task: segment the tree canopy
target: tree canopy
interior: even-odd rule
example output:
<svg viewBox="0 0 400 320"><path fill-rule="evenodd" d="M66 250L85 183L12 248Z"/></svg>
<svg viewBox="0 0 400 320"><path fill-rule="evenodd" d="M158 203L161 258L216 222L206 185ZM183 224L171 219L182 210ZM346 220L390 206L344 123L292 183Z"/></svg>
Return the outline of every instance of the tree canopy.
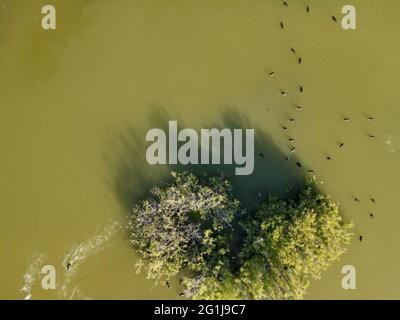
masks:
<svg viewBox="0 0 400 320"><path fill-rule="evenodd" d="M351 224L345 224L340 216L338 206L318 190L314 179L308 179L301 190L295 198L283 199L270 195L254 212L246 213L238 200L233 197L231 183L223 177L206 177L198 178L188 173L173 173L174 182L162 187L156 187L151 190L149 197L133 208L128 225L131 242L139 252L140 258L137 264L138 272L146 268L147 278L159 280L179 275L183 293L187 298L200 299L301 299L306 292L311 279L319 279L324 271L345 252L345 245L349 243Z"/></svg>

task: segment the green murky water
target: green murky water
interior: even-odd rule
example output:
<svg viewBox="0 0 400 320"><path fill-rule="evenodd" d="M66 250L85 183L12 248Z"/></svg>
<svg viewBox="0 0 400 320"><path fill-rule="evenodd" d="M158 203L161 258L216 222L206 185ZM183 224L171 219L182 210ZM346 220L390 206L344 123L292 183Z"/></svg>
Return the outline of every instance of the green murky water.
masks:
<svg viewBox="0 0 400 320"><path fill-rule="evenodd" d="M400 128L398 124L400 93L400 2L393 0L352 0L357 10L357 30L343 30L340 25L341 9L348 1L290 0L288 9L278 0L163 1L159 0L53 0L57 13L57 30L44 32L41 27L41 8L48 1L32 0L0 0L0 298L23 299L29 292L33 299L56 298L178 298L177 290L155 284L134 272L135 254L126 242L123 230L125 216L129 207L144 195L148 187L166 181L170 167L150 167L145 160L145 134L150 128L166 126L168 120L177 119L182 127L200 128L223 127L256 128L256 154L262 152L266 158L257 158L254 176L234 178L237 194L250 209L258 203L258 191L262 194L272 191L283 194L287 186L298 183L311 167L322 183L321 188L340 203L344 217L356 224L354 239L347 254L324 274L323 279L312 283L308 298L400 298L400 235L398 231L400 218L396 203L400 186ZM57 290L44 291L36 274L42 264L55 265L57 272ZM357 290L344 291L341 287L341 267L347 264L355 265L357 272ZM79 271L68 273L63 265L70 258L79 264ZM293 145L297 152L287 164L282 160ZM304 171L296 168L295 161L301 161ZM332 22L331 15L338 17L338 23ZM308 14L305 9L307 3L312 8ZM288 92L285 98L280 93L280 89ZM211 171L217 168L196 168ZM282 20L286 29L279 27ZM25 293L19 291L25 284Z"/></svg>

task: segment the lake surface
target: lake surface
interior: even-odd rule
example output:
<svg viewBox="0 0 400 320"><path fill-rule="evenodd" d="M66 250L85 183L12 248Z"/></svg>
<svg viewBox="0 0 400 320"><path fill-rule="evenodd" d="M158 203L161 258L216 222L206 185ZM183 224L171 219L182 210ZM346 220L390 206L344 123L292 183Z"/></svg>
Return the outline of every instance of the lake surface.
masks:
<svg viewBox="0 0 400 320"><path fill-rule="evenodd" d="M400 215L397 205L400 188L400 106L400 2L393 0L355 0L350 3L357 8L357 30L342 30L341 9L348 1L289 0L287 9L279 0L192 0L85 0L51 1L57 10L57 30L45 31L41 28L41 8L49 1L29 0L0 0L0 298L22 299L30 293L32 299L179 298L177 289L155 284L135 272L135 253L127 242L123 227L129 208L145 195L149 187L168 181L168 171L182 168L152 167L145 161L145 134L151 128L166 127L169 120L177 120L182 128L256 128L256 167L252 177L232 177L237 195L250 210L259 203L261 195L271 192L285 194L288 187L299 184L310 169L314 170L322 189L339 203L346 221L355 221L354 238L347 253L323 275L321 280L312 282L307 298L335 299L400 298ZM43 264L55 265L57 273L57 290L42 290L37 274ZM341 289L342 267L349 264L357 269L357 290ZM71 259L80 267L69 273L65 264ZM293 146L297 149L287 164L283 160ZM210 172L219 168L188 168ZM296 161L303 163L302 169L297 168Z"/></svg>

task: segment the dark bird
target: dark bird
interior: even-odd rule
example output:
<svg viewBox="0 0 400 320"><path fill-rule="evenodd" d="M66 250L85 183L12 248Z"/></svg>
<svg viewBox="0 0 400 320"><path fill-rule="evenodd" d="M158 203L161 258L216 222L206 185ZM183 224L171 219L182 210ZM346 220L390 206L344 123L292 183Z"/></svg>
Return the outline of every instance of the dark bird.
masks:
<svg viewBox="0 0 400 320"><path fill-rule="evenodd" d="M370 116L369 118L368 116L368 120L371 121L376 120L374 118Z"/></svg>
<svg viewBox="0 0 400 320"><path fill-rule="evenodd" d="M329 162L330 161L333 159L329 156L326 156L326 158Z"/></svg>
<svg viewBox="0 0 400 320"><path fill-rule="evenodd" d="M281 95L286 97L287 95L285 91L281 91Z"/></svg>
<svg viewBox="0 0 400 320"><path fill-rule="evenodd" d="M300 162L296 162L296 164L300 169L302 166Z"/></svg>
<svg viewBox="0 0 400 320"><path fill-rule="evenodd" d="M350 121L351 119L349 117L345 117L343 120L346 122Z"/></svg>
<svg viewBox="0 0 400 320"><path fill-rule="evenodd" d="M371 213L369 214L372 219L376 219L375 218L374 214Z"/></svg>
<svg viewBox="0 0 400 320"><path fill-rule="evenodd" d="M302 110L302 106L296 106L297 111L298 110Z"/></svg>
<svg viewBox="0 0 400 320"><path fill-rule="evenodd" d="M171 286L169 282L170 281L166 281L166 284L168 288L171 288Z"/></svg>
<svg viewBox="0 0 400 320"><path fill-rule="evenodd" d="M178 296L183 296L184 294L184 292L182 292L178 294L180 295Z"/></svg>
<svg viewBox="0 0 400 320"><path fill-rule="evenodd" d="M288 7L288 3L285 1L283 1L283 5L287 7Z"/></svg>
<svg viewBox="0 0 400 320"><path fill-rule="evenodd" d="M297 51L293 48L289 49L291 50L291 52L295 54L296 52Z"/></svg>
<svg viewBox="0 0 400 320"><path fill-rule="evenodd" d="M335 22L337 22L337 20L335 16L332 16L332 20Z"/></svg>
<svg viewBox="0 0 400 320"><path fill-rule="evenodd" d="M303 92L303 86L299 86L301 87L299 88L301 93Z"/></svg>
<svg viewBox="0 0 400 320"><path fill-rule="evenodd" d="M292 147L290 151L291 153L292 151L292 153L296 151L296 148L294 147Z"/></svg>
<svg viewBox="0 0 400 320"><path fill-rule="evenodd" d="M344 145L344 143L340 143L339 146L339 148L342 148Z"/></svg>
<svg viewBox="0 0 400 320"><path fill-rule="evenodd" d="M270 72L269 75L271 77L272 77L276 74L274 72Z"/></svg>
<svg viewBox="0 0 400 320"><path fill-rule="evenodd" d="M286 161L284 162L288 162L290 158L287 156L286 156L284 160Z"/></svg>
<svg viewBox="0 0 400 320"><path fill-rule="evenodd" d="M370 139L371 138L375 138L375 135L371 134L369 134Z"/></svg>
<svg viewBox="0 0 400 320"><path fill-rule="evenodd" d="M70 271L71 265L72 267L71 263L68 262L67 267L66 265L68 271L69 269Z"/></svg>
<svg viewBox="0 0 400 320"><path fill-rule="evenodd" d="M310 12L310 7L311 6L307 5L306 10L308 12Z"/></svg>
<svg viewBox="0 0 400 320"><path fill-rule="evenodd" d="M370 198L371 202L375 204L376 204L376 200L374 198Z"/></svg>
<svg viewBox="0 0 400 320"><path fill-rule="evenodd" d="M292 138L289 138L288 141L290 142L294 142L296 140Z"/></svg>
<svg viewBox="0 0 400 320"><path fill-rule="evenodd" d="M361 201L356 197L353 197L354 201L359 202Z"/></svg>
<svg viewBox="0 0 400 320"><path fill-rule="evenodd" d="M283 126L282 129L286 131L287 130L289 129L285 126Z"/></svg>
<svg viewBox="0 0 400 320"><path fill-rule="evenodd" d="M289 122L295 122L295 119L293 118L288 119Z"/></svg>
<svg viewBox="0 0 400 320"><path fill-rule="evenodd" d="M299 57L298 62L300 65L302 63L302 59L303 58Z"/></svg>
<svg viewBox="0 0 400 320"><path fill-rule="evenodd" d="M259 153L259 156L263 158L264 158L264 154L263 153Z"/></svg>
<svg viewBox="0 0 400 320"><path fill-rule="evenodd" d="M361 242L363 240L363 236L361 234L359 237L359 241Z"/></svg>
<svg viewBox="0 0 400 320"><path fill-rule="evenodd" d="M314 173L314 170L310 169L307 171L310 173Z"/></svg>
<svg viewBox="0 0 400 320"><path fill-rule="evenodd" d="M284 25L282 21L280 23L281 29L284 29Z"/></svg>

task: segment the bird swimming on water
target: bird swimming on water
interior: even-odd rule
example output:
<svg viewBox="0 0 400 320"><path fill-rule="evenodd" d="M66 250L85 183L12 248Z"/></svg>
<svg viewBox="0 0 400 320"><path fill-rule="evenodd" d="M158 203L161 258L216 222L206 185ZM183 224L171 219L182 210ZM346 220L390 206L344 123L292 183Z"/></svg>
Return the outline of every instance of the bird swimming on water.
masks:
<svg viewBox="0 0 400 320"><path fill-rule="evenodd" d="M375 219L375 217L373 213L371 213L369 214L372 219Z"/></svg>

